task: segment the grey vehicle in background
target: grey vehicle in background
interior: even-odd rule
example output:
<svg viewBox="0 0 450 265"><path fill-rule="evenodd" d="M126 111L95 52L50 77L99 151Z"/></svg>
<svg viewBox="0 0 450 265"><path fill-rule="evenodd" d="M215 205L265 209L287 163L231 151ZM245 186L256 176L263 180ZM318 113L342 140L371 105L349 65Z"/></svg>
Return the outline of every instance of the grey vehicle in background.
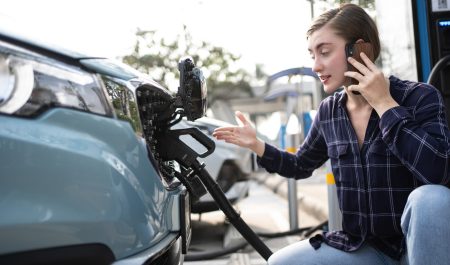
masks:
<svg viewBox="0 0 450 265"><path fill-rule="evenodd" d="M215 128L226 126L232 126L232 124L216 119L206 117L202 117L194 121L183 120L183 121L174 126L174 128L183 128L194 127L198 128L204 133L208 135L215 143L215 150L213 154L201 159L205 164L207 169L211 176L218 184L227 197L230 202L235 203L248 195L248 187L249 189L248 177L254 168L254 155L250 150L222 141L218 141L211 135ZM219 209L217 205L208 193L197 202L192 205L192 213L200 213L214 211ZM196 150L197 147L201 153L203 147L194 139L190 137L186 137L183 141Z"/></svg>

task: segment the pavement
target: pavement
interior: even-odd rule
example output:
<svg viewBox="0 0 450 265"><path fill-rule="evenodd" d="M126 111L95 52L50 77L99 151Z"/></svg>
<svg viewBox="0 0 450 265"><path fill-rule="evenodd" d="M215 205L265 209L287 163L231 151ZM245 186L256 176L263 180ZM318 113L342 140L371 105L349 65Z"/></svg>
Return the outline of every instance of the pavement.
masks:
<svg viewBox="0 0 450 265"><path fill-rule="evenodd" d="M287 194L288 180L275 174L270 174L264 171L259 171L251 175L249 196L243 199L235 205L235 209L241 214L241 218L256 232L271 233L286 231L290 230ZM233 226L229 224L221 211L192 215L193 236L188 254L199 254L215 251L244 242L244 240ZM296 181L297 185L298 217L299 228L316 226L328 218L328 200L326 178L325 179L326 170L325 167L316 170L310 178ZM185 265L255 265L266 264L266 261L249 245L234 253L206 260L192 261L185 261ZM273 252L277 251L283 247L303 239L302 234L268 239L263 237L264 241Z"/></svg>
<svg viewBox="0 0 450 265"><path fill-rule="evenodd" d="M326 167L321 167L313 172L312 177L305 179L297 180L297 197L300 212L304 212L318 220L323 221L328 218L328 198L326 180L325 174L327 173ZM288 199L288 179L280 176L276 174L272 174L264 172L260 172L259 174L253 174L252 176L257 182L262 184L286 200Z"/></svg>

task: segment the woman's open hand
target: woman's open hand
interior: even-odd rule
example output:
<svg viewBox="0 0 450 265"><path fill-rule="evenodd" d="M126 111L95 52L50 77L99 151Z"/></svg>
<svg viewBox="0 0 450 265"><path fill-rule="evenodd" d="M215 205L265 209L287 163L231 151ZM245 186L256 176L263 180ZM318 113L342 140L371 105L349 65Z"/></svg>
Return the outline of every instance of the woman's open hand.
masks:
<svg viewBox="0 0 450 265"><path fill-rule="evenodd" d="M230 143L246 148L248 148L255 152L258 156L262 156L264 152L264 142L263 142L257 138L255 129L242 113L236 110L235 116L242 122L242 126L238 126L220 127L215 129L213 133L214 137L219 140L223 140L228 143Z"/></svg>

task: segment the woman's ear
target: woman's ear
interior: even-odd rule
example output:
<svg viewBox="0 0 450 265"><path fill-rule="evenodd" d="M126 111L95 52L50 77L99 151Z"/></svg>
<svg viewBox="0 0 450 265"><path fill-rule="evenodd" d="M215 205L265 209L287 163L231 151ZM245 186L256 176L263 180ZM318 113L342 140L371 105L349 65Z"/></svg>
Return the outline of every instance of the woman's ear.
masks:
<svg viewBox="0 0 450 265"><path fill-rule="evenodd" d="M365 41L363 39L359 39L354 43L364 43Z"/></svg>

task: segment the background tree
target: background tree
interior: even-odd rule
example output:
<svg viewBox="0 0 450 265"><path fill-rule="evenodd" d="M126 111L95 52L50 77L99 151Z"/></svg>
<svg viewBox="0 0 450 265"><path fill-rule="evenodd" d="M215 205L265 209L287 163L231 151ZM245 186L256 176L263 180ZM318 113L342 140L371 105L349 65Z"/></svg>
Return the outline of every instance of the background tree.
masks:
<svg viewBox="0 0 450 265"><path fill-rule="evenodd" d="M315 18L316 15L324 12L330 8L336 7L344 3L352 3L360 6L370 11L375 11L375 0L306 0L311 3L310 4L311 10L311 18ZM316 4L320 5L319 6L318 10L316 10Z"/></svg>
<svg viewBox="0 0 450 265"><path fill-rule="evenodd" d="M340 4L347 3L351 3L356 4L364 8L366 8L370 10L373 10L375 7L375 0L335 0L335 2Z"/></svg>
<svg viewBox="0 0 450 265"><path fill-rule="evenodd" d="M194 60L197 66L202 69L207 79L208 93L208 98L209 102L213 102L216 98L227 99L238 97L249 97L253 96L250 84L251 81L257 78L244 69L238 67L238 63L240 56L235 55L223 48L211 44L204 41L196 42L192 38L184 25L182 33L176 36L175 40L168 40L160 35L157 31L136 30L136 42L132 54L122 57L123 62L139 70L148 74L157 81L174 91L178 87L179 73L177 66L179 60L186 56L191 56ZM255 67L259 78L264 78L261 65Z"/></svg>

